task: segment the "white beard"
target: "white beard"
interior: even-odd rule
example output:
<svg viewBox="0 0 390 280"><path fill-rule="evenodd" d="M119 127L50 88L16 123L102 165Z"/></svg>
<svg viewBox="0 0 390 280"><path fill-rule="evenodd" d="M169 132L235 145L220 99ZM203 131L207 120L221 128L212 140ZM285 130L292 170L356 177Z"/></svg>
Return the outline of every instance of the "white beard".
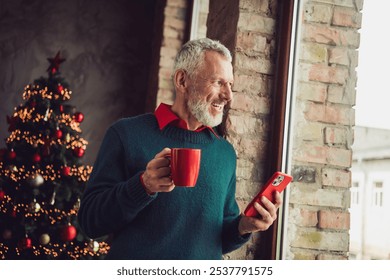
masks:
<svg viewBox="0 0 390 280"><path fill-rule="evenodd" d="M189 109L194 117L201 123L206 126L213 127L215 127L222 123L223 117L223 113L217 114L216 116L212 116L209 111L209 107L213 105L207 103L202 100L193 98L190 98L187 103ZM193 94L196 95L196 93Z"/></svg>

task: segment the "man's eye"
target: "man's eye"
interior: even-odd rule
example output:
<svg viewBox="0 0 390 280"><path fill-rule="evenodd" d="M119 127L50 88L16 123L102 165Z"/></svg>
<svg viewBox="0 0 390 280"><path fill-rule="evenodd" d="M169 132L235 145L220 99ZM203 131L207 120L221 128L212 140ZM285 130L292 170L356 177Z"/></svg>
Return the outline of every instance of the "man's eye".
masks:
<svg viewBox="0 0 390 280"><path fill-rule="evenodd" d="M226 82L222 80L216 80L213 82L216 86L220 87L224 87L226 85L230 88L234 87L233 86L233 82Z"/></svg>

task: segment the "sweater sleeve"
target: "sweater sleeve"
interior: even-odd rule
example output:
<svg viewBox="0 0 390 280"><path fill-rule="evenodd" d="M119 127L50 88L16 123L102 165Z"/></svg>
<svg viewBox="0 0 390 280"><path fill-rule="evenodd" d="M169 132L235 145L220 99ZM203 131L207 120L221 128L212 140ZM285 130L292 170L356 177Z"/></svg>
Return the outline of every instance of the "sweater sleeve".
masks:
<svg viewBox="0 0 390 280"><path fill-rule="evenodd" d="M122 227L132 221L141 210L156 198L157 194L151 195L147 194L140 180L141 171L135 174L130 174L126 167L126 160L123 145L116 131L112 127L108 129L101 146L90 177L81 200L80 208L78 212L78 220L83 231L91 238L95 238L116 232Z"/></svg>
<svg viewBox="0 0 390 280"><path fill-rule="evenodd" d="M224 216L222 236L222 246L223 254L228 253L237 249L249 240L251 234L247 234L243 236L240 235L238 228L239 222L241 218L240 212L235 198L236 186L236 176L234 175L231 180L230 183L225 204Z"/></svg>

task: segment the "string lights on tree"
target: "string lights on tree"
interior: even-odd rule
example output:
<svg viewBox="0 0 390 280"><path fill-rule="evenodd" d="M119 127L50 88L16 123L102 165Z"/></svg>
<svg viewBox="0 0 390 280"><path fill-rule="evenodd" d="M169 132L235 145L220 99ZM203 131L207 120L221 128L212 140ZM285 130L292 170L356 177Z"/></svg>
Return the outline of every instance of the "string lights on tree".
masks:
<svg viewBox="0 0 390 280"><path fill-rule="evenodd" d="M73 106L67 103L71 97L72 93L64 79L60 76L59 67L65 60L59 53L53 58L49 58L48 77L41 77L25 87L22 95L24 103L15 108L12 116L7 116L9 136L5 141L5 148L0 149L0 259L94 259L103 258L109 250L109 245L103 240L91 240L78 228L77 215L81 196L93 167L82 164L88 142L82 138L80 125L84 119L84 115Z"/></svg>

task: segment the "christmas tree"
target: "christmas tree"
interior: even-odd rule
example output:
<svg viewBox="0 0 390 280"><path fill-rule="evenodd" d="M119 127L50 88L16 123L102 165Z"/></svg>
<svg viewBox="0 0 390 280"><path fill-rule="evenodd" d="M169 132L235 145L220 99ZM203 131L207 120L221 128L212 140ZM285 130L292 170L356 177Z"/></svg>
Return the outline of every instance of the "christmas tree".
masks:
<svg viewBox="0 0 390 280"><path fill-rule="evenodd" d="M64 60L58 52L55 57L49 59L48 78L42 77L25 87L23 94L24 103L18 106L11 117L7 116L10 135L5 141L6 147L0 150L0 259L96 259L103 258L109 249L108 244L102 240L91 240L80 230L77 221L77 214L81 196L93 167L81 164L88 142L81 137L80 124L83 120L84 116L81 112L77 112L75 107L67 104L72 94L65 80L60 76L59 67Z"/></svg>

